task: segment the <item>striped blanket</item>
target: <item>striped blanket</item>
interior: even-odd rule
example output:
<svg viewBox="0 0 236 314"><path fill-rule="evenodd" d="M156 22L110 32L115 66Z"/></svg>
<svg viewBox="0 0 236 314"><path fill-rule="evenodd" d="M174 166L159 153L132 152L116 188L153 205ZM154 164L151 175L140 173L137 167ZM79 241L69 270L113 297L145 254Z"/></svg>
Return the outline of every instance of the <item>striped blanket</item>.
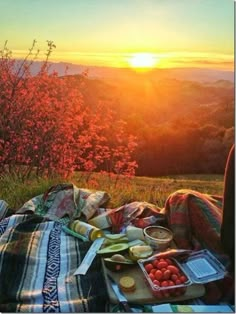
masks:
<svg viewBox="0 0 236 314"><path fill-rule="evenodd" d="M64 225L70 221L82 216L89 219L100 206L104 206L109 197L105 192L100 191L94 192L84 189L80 189L70 184L61 184L51 188L42 195L37 196L27 202L14 215L4 201L0 201L0 311L5 312L106 312L109 304L103 274L101 270L101 263L100 258L96 257L86 275L73 276L73 274L80 264L92 243L88 241L84 242L64 232ZM205 247L216 253L220 254L227 265L228 259L224 256L220 242L220 227L222 219L222 199L189 190L180 190L171 194L168 198L165 205L165 213L169 227L174 232L174 240L179 248L192 249L196 250ZM222 298L228 298L224 293L234 289L231 278L229 283L224 280L219 288L210 289L206 295L212 302L216 303Z"/></svg>
<svg viewBox="0 0 236 314"><path fill-rule="evenodd" d="M51 200L51 205L57 201L51 194L45 199L42 195L39 199L42 206L32 206L28 213L18 213L12 215L7 205L4 201L0 201L0 312L105 312L108 299L103 274L101 271L101 263L100 258L96 257L86 275L80 275L74 276L73 274L78 267L89 248L92 243L91 241L83 242L79 239L71 236L63 231L64 217L52 220L53 213L47 214L39 214L40 211L46 213L46 206ZM72 196L74 197L73 186L60 186L59 191L67 190L68 191L72 189ZM78 197L78 202L73 203L79 216L80 207L76 205L80 203ZM72 214L72 208L67 206L66 208L70 208ZM28 207L24 206L26 212ZM54 207L49 205L48 209ZM36 203L31 201L31 205ZM22 209L18 211L24 212Z"/></svg>
<svg viewBox="0 0 236 314"><path fill-rule="evenodd" d="M165 206L165 213L167 217L168 225L172 230L174 234L174 239L178 247L185 249L198 249L205 248L209 249L215 253L223 254L223 251L220 239L220 233L222 218L222 197L203 194L196 191L182 189L184 190L179 190L171 194L166 201Z"/></svg>
<svg viewBox="0 0 236 314"><path fill-rule="evenodd" d="M226 254L221 242L220 235L222 219L222 197L203 194L192 190L184 189L173 192L167 199L165 205L165 213L167 218L168 226L173 232L175 242L179 248L197 250L205 248L211 251L225 266L228 270L232 266L229 256ZM209 283L205 285L206 289L204 300L207 304L215 304L219 302L232 302L232 296L234 296L234 274L229 273L224 279Z"/></svg>

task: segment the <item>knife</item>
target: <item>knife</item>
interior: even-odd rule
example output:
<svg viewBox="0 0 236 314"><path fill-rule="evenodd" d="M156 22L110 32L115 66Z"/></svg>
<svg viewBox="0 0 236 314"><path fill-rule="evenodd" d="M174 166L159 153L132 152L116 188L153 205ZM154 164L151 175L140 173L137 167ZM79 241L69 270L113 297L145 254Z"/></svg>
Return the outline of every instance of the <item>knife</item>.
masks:
<svg viewBox="0 0 236 314"><path fill-rule="evenodd" d="M108 274L107 275L109 280L112 288L116 296L119 301L119 306L126 312L133 312L128 304L127 298L125 296L113 278Z"/></svg>

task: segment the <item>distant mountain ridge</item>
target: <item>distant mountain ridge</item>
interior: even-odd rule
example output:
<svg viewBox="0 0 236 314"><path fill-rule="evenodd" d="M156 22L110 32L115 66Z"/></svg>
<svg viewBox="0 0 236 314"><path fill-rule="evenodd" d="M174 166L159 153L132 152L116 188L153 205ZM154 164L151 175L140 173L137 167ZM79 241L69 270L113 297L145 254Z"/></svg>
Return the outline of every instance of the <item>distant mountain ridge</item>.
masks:
<svg viewBox="0 0 236 314"><path fill-rule="evenodd" d="M142 73L141 74L136 72L132 69L126 68L117 68L94 66L77 65L77 64L61 62L50 62L50 67L49 72L56 71L59 76L81 74L86 71L89 78L108 79L126 79L142 77L146 75L151 78L155 80L164 79L173 79L188 80L193 81L204 82L227 81L234 82L234 71L226 70L195 68L182 68L160 69L154 69L148 72ZM31 73L34 75L38 73L42 63L41 61L34 61L31 68ZM18 65L23 61L18 60L16 65Z"/></svg>

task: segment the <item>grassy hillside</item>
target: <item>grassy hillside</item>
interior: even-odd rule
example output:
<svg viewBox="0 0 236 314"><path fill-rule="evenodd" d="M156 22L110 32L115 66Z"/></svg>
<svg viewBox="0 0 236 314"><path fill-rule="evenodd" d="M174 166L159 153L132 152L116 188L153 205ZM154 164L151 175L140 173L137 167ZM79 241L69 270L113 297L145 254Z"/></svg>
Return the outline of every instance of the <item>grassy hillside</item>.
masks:
<svg viewBox="0 0 236 314"><path fill-rule="evenodd" d="M116 177L110 177L96 173L92 174L77 173L75 177L69 181L64 180L56 177L49 180L41 178L33 178L26 182L20 182L16 177L5 176L0 179L0 198L6 201L11 207L16 209L20 207L28 200L35 196L45 192L47 188L55 184L66 182L73 182L78 187L83 188L87 188L95 190L102 190L108 192L112 196L107 208L114 208L133 201L145 201L156 204L160 207L163 207L168 195L178 189L192 189L200 192L218 195L222 195L223 191L223 176L217 175L194 175L174 176L153 178L145 177L135 177L131 179Z"/></svg>

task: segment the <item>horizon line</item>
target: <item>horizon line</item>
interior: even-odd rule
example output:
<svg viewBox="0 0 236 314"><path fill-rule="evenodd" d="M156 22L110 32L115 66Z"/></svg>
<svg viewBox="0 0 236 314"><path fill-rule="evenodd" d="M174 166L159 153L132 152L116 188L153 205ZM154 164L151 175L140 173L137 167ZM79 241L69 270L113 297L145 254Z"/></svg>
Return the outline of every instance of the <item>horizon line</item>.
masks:
<svg viewBox="0 0 236 314"><path fill-rule="evenodd" d="M145 67L142 69L146 69L146 72L151 72L159 70L163 70L182 69L187 69L192 70L196 69L211 70L223 71L234 72L234 63L232 62L228 62L226 63L232 65L233 66L229 68L223 67L215 67L212 65L224 65L225 63L226 62L218 63L213 63L208 62L202 63L198 63L198 65L191 65L187 66L187 64L192 63L196 64L194 63L196 62L185 62L186 66L176 65L159 67L157 66L150 68L145 68ZM73 63L72 61L54 60L49 60L48 63L53 64L62 64L76 66L86 68L102 68L118 70L128 70L133 72L137 72L134 67L126 66L127 67L122 66L102 65L91 64ZM40 59L36 60L33 60L34 63L42 63L46 60ZM19 57L17 58L12 58L18 61L22 60L23 61L24 59ZM211 65L213 66L208 66Z"/></svg>
<svg viewBox="0 0 236 314"><path fill-rule="evenodd" d="M158 68L156 69L167 68L185 67L214 68L220 68L232 70L234 69L234 55L230 53L208 52L178 51L167 52L146 52L153 56L155 62L152 68ZM120 68L133 68L130 64L130 60L133 56L144 52L141 52L90 52L60 51L54 50L49 59L50 62L61 63L69 63L75 65ZM26 50L16 50L12 49L12 59L22 59L30 52ZM46 56L44 51L39 51L39 53L34 52L31 55L32 59L36 55L36 61L44 61Z"/></svg>

